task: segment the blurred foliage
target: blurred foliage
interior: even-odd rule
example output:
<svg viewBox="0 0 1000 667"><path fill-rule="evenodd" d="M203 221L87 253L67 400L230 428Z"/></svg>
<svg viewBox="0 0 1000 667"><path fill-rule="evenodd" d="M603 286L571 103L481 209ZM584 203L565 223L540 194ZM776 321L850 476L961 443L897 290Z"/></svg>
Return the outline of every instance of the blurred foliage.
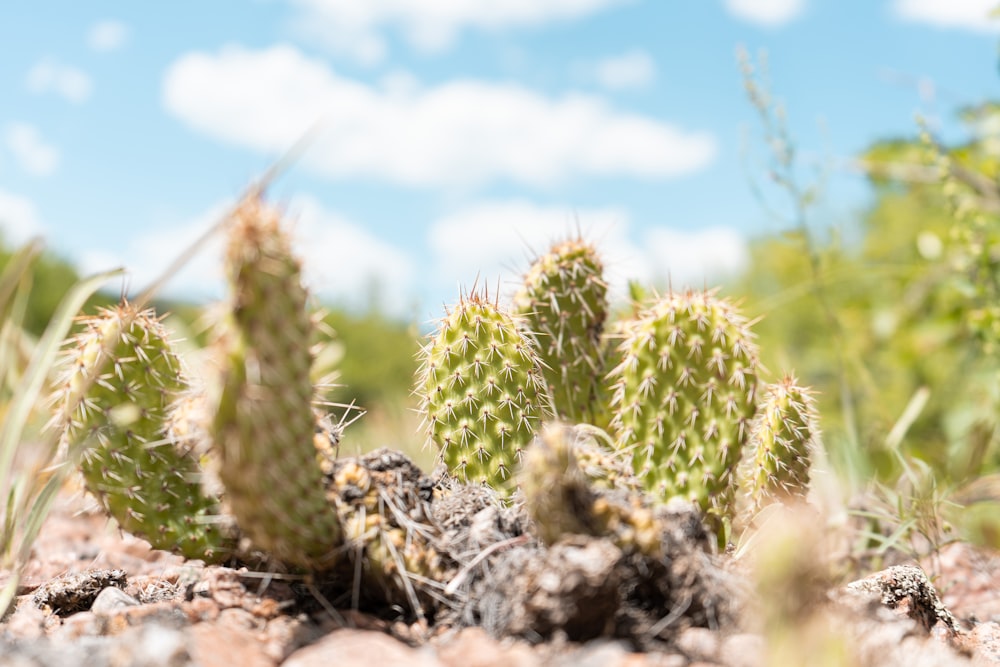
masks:
<svg viewBox="0 0 1000 667"><path fill-rule="evenodd" d="M861 220L863 241L852 245L834 238L817 252L818 273L814 273L801 231L757 240L752 247L752 260L747 274L734 282L744 293L748 315L763 317L756 327L766 364L775 373L792 369L819 392L828 443L858 445L883 478L898 472L886 439L921 386L930 389L929 399L909 426L902 445L953 479L978 473L990 448L993 466L997 463L992 430L997 404L997 361L978 346L963 319L965 299L960 292L946 253L951 217L941 197L926 189L876 183L877 201Z"/></svg>
<svg viewBox="0 0 1000 667"><path fill-rule="evenodd" d="M58 491L63 485L72 466L62 465L58 458L58 431L45 427L53 407L43 398L50 388L62 342L73 325L75 317L100 286L121 275L117 270L68 284L50 311L33 308L33 287L39 284L51 287L52 263L45 261L42 242L37 239L6 255L0 274L0 495L5 501L0 507L0 566L10 575L0 589L0 616L6 613L14 599L20 575L30 556L33 543ZM45 323L44 330L34 334L27 329L26 319L29 314L37 316Z"/></svg>
<svg viewBox="0 0 1000 667"><path fill-rule="evenodd" d="M338 386L331 394L332 399L342 403L356 402L359 407L370 410L380 406L386 406L408 401L417 364L415 360L419 345L417 326L396 320L375 309L360 314L342 310L329 310L323 321L334 330L336 338L344 347L345 353L338 367Z"/></svg>
<svg viewBox="0 0 1000 667"><path fill-rule="evenodd" d="M23 318L23 330L32 336L37 337L43 332L56 308L68 291L79 281L80 277L71 264L50 252L42 252L35 262L30 275L31 285L31 298L28 302ZM103 292L97 294L88 301L87 308L110 305L117 301L117 297ZM18 252L0 243L0 273L6 268Z"/></svg>
<svg viewBox="0 0 1000 667"><path fill-rule="evenodd" d="M893 547L913 555L932 553L955 536L954 527L965 537L999 546L1000 522L983 519L1000 504L1000 487L980 481L995 478L1000 466L997 413L1000 406L1000 160L1000 105L989 103L961 110L958 116L966 130L966 140L948 145L937 142L926 128L915 127L912 136L876 142L857 159L872 187L873 201L850 225L817 233L811 219L822 185L817 179L804 187L794 144L787 132L783 110L769 95L760 71L744 53L741 57L749 99L758 112L768 157L765 173L792 213L776 216L789 232L755 239L748 271L731 283L731 290L743 296L747 314L762 318L755 328L766 364L773 375L794 370L803 382L817 388L826 449L856 506L855 516L868 520L869 544L881 553ZM776 209L762 197L762 202L772 215Z"/></svg>

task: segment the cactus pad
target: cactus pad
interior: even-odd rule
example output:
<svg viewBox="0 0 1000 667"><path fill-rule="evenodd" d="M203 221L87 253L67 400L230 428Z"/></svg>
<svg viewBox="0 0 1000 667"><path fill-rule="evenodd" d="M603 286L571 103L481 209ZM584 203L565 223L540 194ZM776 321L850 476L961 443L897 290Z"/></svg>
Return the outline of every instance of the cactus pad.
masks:
<svg viewBox="0 0 1000 667"><path fill-rule="evenodd" d="M598 447L583 429L553 422L545 426L534 445L527 453L525 462L519 473L520 486L524 493L526 509L533 520L540 538L550 545L569 535L585 535L608 538L622 550L640 552L653 557L660 555L660 528L654 509L641 493L597 486L603 480L591 477L587 461Z"/></svg>
<svg viewBox="0 0 1000 667"><path fill-rule="evenodd" d="M437 333L421 352L423 360L417 390L421 398L428 439L439 449L441 458L453 475L462 480L489 484L499 490L511 491L514 466L532 440L540 419L547 412L548 401L540 375L533 341L522 334L512 318L483 296L474 294L462 299L440 323Z"/></svg>
<svg viewBox="0 0 1000 667"><path fill-rule="evenodd" d="M335 512L327 501L314 442L318 421L311 407L314 389L310 379L312 322L307 307L307 293L301 282L299 263L292 253L289 238L281 227L279 214L252 198L239 208L233 221L227 251L227 271L231 292L231 326L224 339L226 362L214 425L214 439L219 448L220 477L227 490L227 500L240 526L254 546L289 564L319 569L333 566L333 553L341 543L340 525Z"/></svg>
<svg viewBox="0 0 1000 667"><path fill-rule="evenodd" d="M202 471L195 457L177 447L168 434L168 419L174 402L186 388L178 356L172 351L165 329L151 311L139 311L127 302L85 321L85 330L78 336L62 399L70 406L82 395L75 412L68 416L66 438L71 448L81 447L80 468L87 488L122 528L148 540L156 548L172 550L188 557L217 562L229 556L233 545L219 518L218 500L203 491L199 482Z"/></svg>
<svg viewBox="0 0 1000 667"><path fill-rule="evenodd" d="M803 498L808 494L811 462L818 437L818 419L813 398L807 389L800 387L793 376L785 376L779 383L766 385L763 389L756 416L752 422L749 441L740 476L747 503L747 511L751 516L768 504Z"/></svg>
<svg viewBox="0 0 1000 667"><path fill-rule="evenodd" d="M706 512L718 518L728 515L733 497L733 475L749 430L749 423L754 413L757 364L757 351L746 323L731 304L712 293L691 291L663 296L632 320L623 324L619 365L612 371L614 424L618 448L632 452L634 469L648 491L664 501L677 496L695 502Z"/></svg>
<svg viewBox="0 0 1000 667"><path fill-rule="evenodd" d="M557 416L571 422L595 423L594 409L599 404L604 372L604 349L601 337L608 311L607 286L603 279L603 266L594 247L578 238L554 244L548 253L537 258L524 278L523 286L515 298L516 311L537 341L543 376Z"/></svg>

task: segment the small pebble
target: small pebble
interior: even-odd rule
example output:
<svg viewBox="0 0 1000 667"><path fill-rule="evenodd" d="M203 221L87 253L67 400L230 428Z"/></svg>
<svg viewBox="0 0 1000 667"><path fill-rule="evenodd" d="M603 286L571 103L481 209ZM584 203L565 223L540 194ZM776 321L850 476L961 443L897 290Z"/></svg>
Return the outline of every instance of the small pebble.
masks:
<svg viewBox="0 0 1000 667"><path fill-rule="evenodd" d="M140 602L117 587L107 587L100 591L93 603L90 611L97 615L111 615L124 608L138 606Z"/></svg>

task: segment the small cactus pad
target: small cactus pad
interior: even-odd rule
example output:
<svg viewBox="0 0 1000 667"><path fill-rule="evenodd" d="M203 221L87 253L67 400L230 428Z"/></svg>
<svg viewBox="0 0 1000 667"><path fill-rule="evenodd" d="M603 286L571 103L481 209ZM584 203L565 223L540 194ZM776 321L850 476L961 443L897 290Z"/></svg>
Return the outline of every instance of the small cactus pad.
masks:
<svg viewBox="0 0 1000 667"><path fill-rule="evenodd" d="M441 458L453 475L464 481L485 483L499 490L511 491L514 467L529 444L548 404L533 342L522 334L511 316L482 296L474 294L462 299L440 323L437 333L422 351L422 362L417 391L421 398L428 439L439 449Z"/></svg>
<svg viewBox="0 0 1000 667"><path fill-rule="evenodd" d="M603 279L603 266L594 247L577 238L554 244L548 253L537 258L524 278L522 287L515 299L515 309L537 341L543 376L558 417L574 422L594 423L594 408L598 405L604 370L604 348L600 341L608 311L607 286Z"/></svg>
<svg viewBox="0 0 1000 667"><path fill-rule="evenodd" d="M746 496L747 510L751 515L773 503L805 498L808 493L811 461L818 437L818 419L813 398L807 389L800 387L794 377L786 376L779 382L764 386L755 418L751 424L750 436L741 470L741 485Z"/></svg>
<svg viewBox="0 0 1000 667"><path fill-rule="evenodd" d="M84 321L85 330L78 336L62 399L65 406L78 406L67 418L66 439L72 449L81 447L80 466L86 487L123 529L147 539L155 548L173 550L187 557L219 562L230 555L232 545L218 518L219 510L216 499L204 493L199 482L201 472L198 462L189 452L182 452L168 436L168 419L173 403L186 388L178 356L172 351L165 329L151 311L139 311L127 302Z"/></svg>
<svg viewBox="0 0 1000 667"><path fill-rule="evenodd" d="M699 504L703 510L716 517L726 516L731 509L733 476L748 434L755 406L757 351L747 324L731 304L709 292L688 292L667 294L623 326L619 365L611 372L613 423L618 448L632 452L634 469L648 491L665 501L678 496Z"/></svg>
<svg viewBox="0 0 1000 667"><path fill-rule="evenodd" d="M528 451L518 477L525 499L525 506L542 540L551 545L570 535L585 535L608 538L620 548L656 557L660 552L660 530L654 509L641 493L598 486L603 479L593 479L587 461L599 447L583 428L552 423L545 426L534 444Z"/></svg>
<svg viewBox="0 0 1000 667"><path fill-rule="evenodd" d="M326 499L314 439L318 421L311 407L314 389L310 379L312 322L307 307L307 293L300 279L300 268L277 212L264 206L258 199L249 199L234 213L227 251L227 271L231 292L231 326L224 339L227 357L213 430L220 457L219 475L227 491L227 499L243 532L255 546L290 564L319 569L332 566L332 554L341 541L339 520Z"/></svg>

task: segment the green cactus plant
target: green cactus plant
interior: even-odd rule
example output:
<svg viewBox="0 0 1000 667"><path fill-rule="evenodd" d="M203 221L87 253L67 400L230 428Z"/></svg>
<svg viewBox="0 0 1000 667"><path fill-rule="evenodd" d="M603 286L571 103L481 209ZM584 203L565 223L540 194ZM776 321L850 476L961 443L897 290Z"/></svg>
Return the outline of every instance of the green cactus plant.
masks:
<svg viewBox="0 0 1000 667"><path fill-rule="evenodd" d="M503 493L512 491L514 467L532 440L539 423L550 410L533 341L522 333L512 316L502 310L485 295L474 293L463 298L441 321L437 332L421 351L422 363L418 376L416 393L420 396L428 441L438 448L441 458L453 475L464 481L489 484Z"/></svg>
<svg viewBox="0 0 1000 667"><path fill-rule="evenodd" d="M613 427L617 448L632 453L634 470L646 489L663 501L678 497L698 503L721 533L721 522L732 513L734 473L749 432L749 423L754 413L757 378L757 350L746 322L731 303L717 297L715 292L685 291L663 295L634 318L621 324L620 363L611 371Z"/></svg>
<svg viewBox="0 0 1000 667"><path fill-rule="evenodd" d="M602 450L586 429L556 422L547 424L537 437L537 441L528 451L518 477L525 499L525 506L543 543L553 544L569 535L585 535L609 538L615 545L627 551L635 551L654 557L661 555L660 535L662 530L657 522L655 512L643 495L629 485L623 484L615 488L606 485L607 477L596 477L589 463L594 461L593 454Z"/></svg>
<svg viewBox="0 0 1000 667"><path fill-rule="evenodd" d="M173 405L187 389L179 358L172 349L165 328L149 309L140 311L127 302L84 320L85 329L77 338L59 401L64 405L79 405L72 414L65 415L65 440L71 449L81 449L80 468L87 489L122 528L148 540L156 548L171 550L190 558L219 562L232 554L234 537L221 520L217 497L204 492L200 484L200 466L191 453L176 446L169 436L169 419Z"/></svg>
<svg viewBox="0 0 1000 667"><path fill-rule="evenodd" d="M608 313L607 285L603 278L603 265L594 246L577 237L554 244L547 253L538 257L532 264L514 301L515 311L537 341L543 376L557 416L573 423L596 423L600 421L604 370L604 350L602 334Z"/></svg>
<svg viewBox="0 0 1000 667"><path fill-rule="evenodd" d="M279 214L256 198L248 198L234 214L227 247L227 272L231 293L230 326L222 341L226 356L212 429L220 463L219 474L227 492L227 502L241 529L255 547L288 564L320 570L332 567L342 540L340 523L325 495L322 475L313 441L318 421L310 405L315 391L310 379L312 322L307 307L307 292L302 284L299 263L292 252L288 236L281 227Z"/></svg>
<svg viewBox="0 0 1000 667"><path fill-rule="evenodd" d="M808 390L799 386L795 376L786 375L781 381L763 386L756 415L751 424L749 440L740 471L740 486L744 496L745 509L741 512L751 517L768 505L778 502L791 502L805 499L809 491L810 469L815 449L818 445L818 419L813 398Z"/></svg>

